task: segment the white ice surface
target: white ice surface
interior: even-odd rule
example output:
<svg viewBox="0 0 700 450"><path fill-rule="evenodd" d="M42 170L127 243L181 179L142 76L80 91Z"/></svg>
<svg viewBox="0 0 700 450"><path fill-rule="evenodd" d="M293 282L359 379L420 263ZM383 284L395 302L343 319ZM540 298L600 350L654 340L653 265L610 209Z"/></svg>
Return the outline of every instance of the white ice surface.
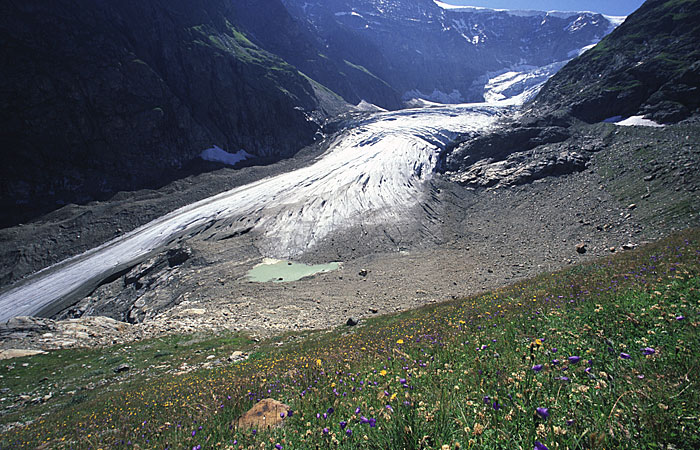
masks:
<svg viewBox="0 0 700 450"><path fill-rule="evenodd" d="M215 223L231 223L236 220L250 221L262 235L261 251L267 256L285 259L301 254L331 233L361 224L377 224L411 219L425 194L422 186L432 175L441 149L459 133L484 131L511 108L503 105L470 104L377 113L343 134L313 165L248 184L181 208L94 249L39 272L0 295L0 322L21 315L33 315L57 301L84 289L87 285L138 262L176 237L195 232Z"/></svg>

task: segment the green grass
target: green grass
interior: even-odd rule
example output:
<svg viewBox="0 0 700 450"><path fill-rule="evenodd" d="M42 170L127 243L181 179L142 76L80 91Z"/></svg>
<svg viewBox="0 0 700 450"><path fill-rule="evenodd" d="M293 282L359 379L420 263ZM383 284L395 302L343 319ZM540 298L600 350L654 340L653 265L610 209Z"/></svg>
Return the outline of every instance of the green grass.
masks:
<svg viewBox="0 0 700 450"><path fill-rule="evenodd" d="M260 344L253 356L244 363L184 374L146 373L120 385L83 391L74 402L25 426L12 429L0 436L0 448L96 449L101 448L268 448L303 449L326 448L354 449L533 448L536 440L551 449L660 448L694 449L700 447L700 392L697 375L700 368L700 336L697 329L700 310L700 230L689 231L634 251L533 279L479 296L367 321L360 326L322 333L290 334ZM235 420L260 398L271 397L289 404L294 413L280 429L238 430ZM148 359L158 358L176 365L198 348L203 356L227 344L212 338L186 347L187 337L175 337L177 346L168 341L133 344ZM90 376L102 377L126 355L117 348L68 353L77 367L91 361ZM11 362L18 371L21 362L54 361L54 353ZM24 406L27 417L38 406ZM34 380L46 371L34 368ZM77 378L81 370L70 369Z"/></svg>

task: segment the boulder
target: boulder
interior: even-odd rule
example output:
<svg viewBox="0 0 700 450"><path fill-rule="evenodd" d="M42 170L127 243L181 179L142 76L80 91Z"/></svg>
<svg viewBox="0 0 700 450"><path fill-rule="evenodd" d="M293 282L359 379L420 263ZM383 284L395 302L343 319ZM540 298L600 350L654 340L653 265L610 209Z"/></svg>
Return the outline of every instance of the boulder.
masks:
<svg viewBox="0 0 700 450"><path fill-rule="evenodd" d="M42 354L47 353L41 350L23 349L4 349L0 351L0 360L16 358L28 356L33 356L38 354Z"/></svg>
<svg viewBox="0 0 700 450"><path fill-rule="evenodd" d="M576 245L576 252L580 254L585 254L587 250L587 244L583 243L580 243Z"/></svg>
<svg viewBox="0 0 700 450"><path fill-rule="evenodd" d="M271 398L267 398L260 401L238 419L235 421L235 426L240 429L250 429L263 430L277 427L282 425L290 410L289 406Z"/></svg>

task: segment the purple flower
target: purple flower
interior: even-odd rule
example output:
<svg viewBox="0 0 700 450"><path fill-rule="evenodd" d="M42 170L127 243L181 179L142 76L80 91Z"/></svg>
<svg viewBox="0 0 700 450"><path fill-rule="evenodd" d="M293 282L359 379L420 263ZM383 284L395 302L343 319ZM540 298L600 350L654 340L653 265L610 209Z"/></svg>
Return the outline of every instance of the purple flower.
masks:
<svg viewBox="0 0 700 450"><path fill-rule="evenodd" d="M537 364L532 367L532 369L534 372L538 372L542 370L543 366L541 364Z"/></svg>
<svg viewBox="0 0 700 450"><path fill-rule="evenodd" d="M483 401L486 405L490 404L490 397L488 396L484 396Z"/></svg>
<svg viewBox="0 0 700 450"><path fill-rule="evenodd" d="M499 401L494 401L492 407L493 405L493 409L497 411L501 409L501 405L497 402Z"/></svg>
<svg viewBox="0 0 700 450"><path fill-rule="evenodd" d="M535 441L534 448L534 450L548 450L548 447L538 441Z"/></svg>
<svg viewBox="0 0 700 450"><path fill-rule="evenodd" d="M365 416L361 416L360 421L363 424L369 423L369 418L368 420Z"/></svg>
<svg viewBox="0 0 700 450"><path fill-rule="evenodd" d="M346 433L347 436L351 436L353 432L352 431L352 430L348 428L345 433Z"/></svg>
<svg viewBox="0 0 700 450"><path fill-rule="evenodd" d="M376 419L374 418L370 418L368 422L369 426L372 428L376 427Z"/></svg>
<svg viewBox="0 0 700 450"><path fill-rule="evenodd" d="M651 355L656 353L655 349L654 349L650 347L647 347L642 350L642 351L644 355Z"/></svg>
<svg viewBox="0 0 700 450"><path fill-rule="evenodd" d="M287 413L288 418L289 417L292 417L293 415L293 410L289 410Z"/></svg>
<svg viewBox="0 0 700 450"><path fill-rule="evenodd" d="M403 385L407 383L405 382L407 382L405 378L402 378L398 381Z"/></svg>
<svg viewBox="0 0 700 450"><path fill-rule="evenodd" d="M360 407L357 407L355 411L355 414L358 415L359 415L361 411Z"/></svg>
<svg viewBox="0 0 700 450"><path fill-rule="evenodd" d="M339 423L341 430L345 429L346 425L347 427L347 422L345 421L340 421Z"/></svg>
<svg viewBox="0 0 700 450"><path fill-rule="evenodd" d="M555 359L550 362L554 365L558 365L560 361L557 359Z"/></svg>
<svg viewBox="0 0 700 450"><path fill-rule="evenodd" d="M275 445L275 447L277 450L281 450L283 447L282 445L278 443L278 444Z"/></svg>
<svg viewBox="0 0 700 450"><path fill-rule="evenodd" d="M192 437L195 437L196 433L196 430L193 430L192 433Z"/></svg>
<svg viewBox="0 0 700 450"><path fill-rule="evenodd" d="M578 356L571 356L567 359L572 363L575 364L579 362L581 358Z"/></svg>
<svg viewBox="0 0 700 450"><path fill-rule="evenodd" d="M331 408L328 408L327 413L329 415L333 413L334 412L334 408L333 407L329 407Z"/></svg>
<svg viewBox="0 0 700 450"><path fill-rule="evenodd" d="M553 353L555 353L559 350L556 348L552 348L551 351Z"/></svg>
<svg viewBox="0 0 700 450"><path fill-rule="evenodd" d="M680 321L685 319L683 315L679 315L675 317L675 320Z"/></svg>
<svg viewBox="0 0 700 450"><path fill-rule="evenodd" d="M630 359L631 357L632 356L626 353L622 352L620 354L620 358L625 359Z"/></svg>
<svg viewBox="0 0 700 450"><path fill-rule="evenodd" d="M327 428L323 428L323 434L328 434L330 430L326 427Z"/></svg>
<svg viewBox="0 0 700 450"><path fill-rule="evenodd" d="M280 414L280 418L284 418L285 417L285 413L283 412L281 413Z"/></svg>
<svg viewBox="0 0 700 450"><path fill-rule="evenodd" d="M541 418L546 419L549 417L549 413L548 408L540 407L539 406L536 410L537 413Z"/></svg>

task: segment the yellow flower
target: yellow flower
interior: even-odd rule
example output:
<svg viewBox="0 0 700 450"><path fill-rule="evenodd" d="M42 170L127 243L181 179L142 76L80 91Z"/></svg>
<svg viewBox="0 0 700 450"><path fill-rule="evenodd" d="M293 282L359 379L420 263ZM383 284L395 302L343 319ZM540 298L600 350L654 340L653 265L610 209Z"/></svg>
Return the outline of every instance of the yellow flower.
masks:
<svg viewBox="0 0 700 450"><path fill-rule="evenodd" d="M404 343L403 339L399 339L395 342L398 344L404 344Z"/></svg>
<svg viewBox="0 0 700 450"><path fill-rule="evenodd" d="M321 366L322 364L322 363L321 359L317 359L316 362L317 366Z"/></svg>
<svg viewBox="0 0 700 450"><path fill-rule="evenodd" d="M387 375L387 371L386 370L382 370L378 373L382 376L383 376Z"/></svg>
<svg viewBox="0 0 700 450"><path fill-rule="evenodd" d="M535 342L535 343L537 346L541 346L543 345L541 340L540 339L536 339Z"/></svg>

